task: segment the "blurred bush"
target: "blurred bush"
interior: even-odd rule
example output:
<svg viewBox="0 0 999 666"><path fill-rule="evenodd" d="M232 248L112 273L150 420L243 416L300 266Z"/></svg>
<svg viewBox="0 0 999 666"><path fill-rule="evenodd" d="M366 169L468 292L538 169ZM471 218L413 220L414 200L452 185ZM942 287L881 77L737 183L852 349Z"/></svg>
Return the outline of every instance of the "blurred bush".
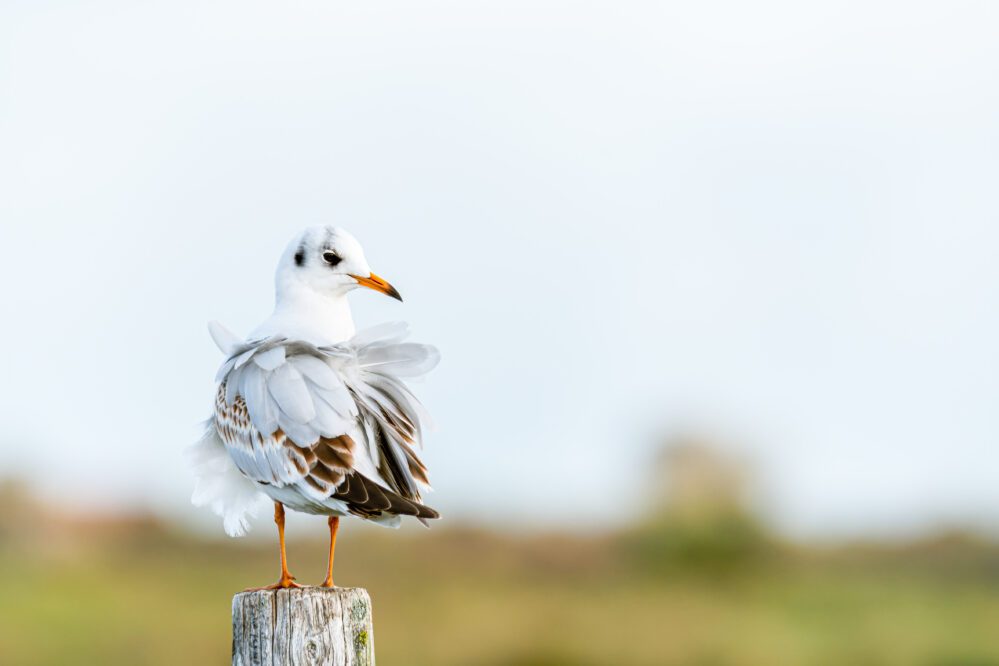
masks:
<svg viewBox="0 0 999 666"><path fill-rule="evenodd" d="M764 561L775 552L776 542L749 508L751 475L747 465L698 439L686 437L667 445L663 450L655 467L647 516L623 536L621 543L634 563L643 570L661 576L702 572L711 574L734 573Z"/></svg>
<svg viewBox="0 0 999 666"><path fill-rule="evenodd" d="M649 521L623 537L622 545L639 568L647 572L662 576L698 573L716 574L737 573L766 562L776 547L767 532L749 516L738 514L729 514L695 522L680 520L667 514Z"/></svg>

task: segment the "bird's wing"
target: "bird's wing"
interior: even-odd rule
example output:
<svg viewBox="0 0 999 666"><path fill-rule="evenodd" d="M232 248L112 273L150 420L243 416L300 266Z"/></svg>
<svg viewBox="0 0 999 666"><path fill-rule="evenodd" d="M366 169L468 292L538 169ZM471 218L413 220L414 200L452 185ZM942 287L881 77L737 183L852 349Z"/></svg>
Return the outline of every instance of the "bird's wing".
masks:
<svg viewBox="0 0 999 666"><path fill-rule="evenodd" d="M405 384L405 379L424 375L436 366L440 358L437 349L428 345L403 342L408 333L406 324L396 323L375 327L359 333L347 343L324 349L333 353L348 354L350 359L344 377L358 410L359 435L366 446L366 451L376 467L379 477L391 489L406 499L420 501L422 490L431 488L426 470L416 451L422 447L423 427L429 418L422 406Z"/></svg>
<svg viewBox="0 0 999 666"><path fill-rule="evenodd" d="M366 332L344 344L322 347L283 338L271 338L230 346L231 355L219 370L215 418L218 433L237 468L251 480L281 488L291 486L317 504L336 500L363 517L381 517L381 513L414 515L423 518L437 517L433 511L420 505L419 484L426 484L426 470L413 449L420 441L422 409L401 378L424 373L436 363L437 353L432 347L402 342L403 330L383 329Z"/></svg>

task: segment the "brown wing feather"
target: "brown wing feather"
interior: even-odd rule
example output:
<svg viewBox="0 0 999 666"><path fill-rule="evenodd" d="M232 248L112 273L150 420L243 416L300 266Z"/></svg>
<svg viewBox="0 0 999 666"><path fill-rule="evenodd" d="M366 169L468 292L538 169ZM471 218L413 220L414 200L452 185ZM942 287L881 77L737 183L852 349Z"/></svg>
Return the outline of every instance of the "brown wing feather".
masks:
<svg viewBox="0 0 999 666"><path fill-rule="evenodd" d="M343 482L352 469L354 461L354 442L350 437L343 435L335 438L320 438L312 447L306 448L290 444L309 459L309 466L304 474L305 480L309 485L327 496L332 495Z"/></svg>
<svg viewBox="0 0 999 666"><path fill-rule="evenodd" d="M440 517L436 511L420 503L408 500L394 492L382 487L358 472L354 471L350 473L332 497L346 503L350 511L356 515L364 517L380 516L383 511L392 514L413 516L423 519L435 519Z"/></svg>
<svg viewBox="0 0 999 666"><path fill-rule="evenodd" d="M335 438L322 438L310 449L304 450L312 455L314 462L305 480L314 487L328 493L331 497L345 502L352 513L364 517L377 517L384 513L414 516L421 519L434 519L440 517L436 511L416 501L406 498L381 486L353 469L355 443L351 437L343 435Z"/></svg>
<svg viewBox="0 0 999 666"><path fill-rule="evenodd" d="M426 466L421 461L412 447L415 443L416 426L403 416L404 412L397 402L388 397L387 398L396 408L395 412L381 408L379 410L385 420L397 434L401 440L402 446L407 459L407 465L414 478L429 486ZM409 498L419 500L419 495Z"/></svg>

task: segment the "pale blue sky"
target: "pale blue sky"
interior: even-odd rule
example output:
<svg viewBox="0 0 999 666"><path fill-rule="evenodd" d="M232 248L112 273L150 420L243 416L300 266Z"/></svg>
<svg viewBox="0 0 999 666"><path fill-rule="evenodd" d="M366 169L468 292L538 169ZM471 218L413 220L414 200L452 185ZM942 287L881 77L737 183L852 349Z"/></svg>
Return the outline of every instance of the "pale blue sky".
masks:
<svg viewBox="0 0 999 666"><path fill-rule="evenodd" d="M0 5L0 281L7 314L0 338L6 356L0 393L0 465L35 478L48 495L83 507L137 501L173 512L183 509L192 484L180 454L208 412L218 355L204 328L210 318L245 333L270 310L273 265L289 237L305 225L335 221L356 233L374 269L399 287L404 305L368 293L353 296L359 325L403 318L445 354L441 367L418 389L439 423L427 449L438 505L447 515L532 525L627 521L637 512L646 465L661 433L685 428L708 431L757 463L765 488L762 503L781 527L805 536L910 531L947 522L999 526L997 245L999 241L999 8L991 3L295 2L31 2Z"/></svg>

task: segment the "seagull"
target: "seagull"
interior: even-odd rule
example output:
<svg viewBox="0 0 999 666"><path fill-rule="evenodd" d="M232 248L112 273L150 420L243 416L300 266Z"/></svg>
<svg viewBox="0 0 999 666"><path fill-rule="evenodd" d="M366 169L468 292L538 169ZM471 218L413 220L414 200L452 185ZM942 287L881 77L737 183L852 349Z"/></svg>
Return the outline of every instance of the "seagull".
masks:
<svg viewBox="0 0 999 666"><path fill-rule="evenodd" d="M196 486L191 502L208 507L223 518L224 530L231 536L243 536L261 499L272 499L279 540L281 571L278 582L260 589L301 588L289 572L285 544L285 508L309 514L327 516L330 538L327 573L321 587L333 587L333 560L340 517L351 516L395 528L406 515L425 523L440 514L422 503L421 494L430 489L427 470L418 455L427 414L403 380L424 375L436 365L440 356L433 346L404 341L408 333L406 324L384 324L356 333L347 294L363 286L401 301L398 290L370 270L359 242L341 227L315 225L298 234L285 249L276 271L274 312L243 340L215 321L208 325L211 337L226 357L217 374L214 411L193 451Z"/></svg>

